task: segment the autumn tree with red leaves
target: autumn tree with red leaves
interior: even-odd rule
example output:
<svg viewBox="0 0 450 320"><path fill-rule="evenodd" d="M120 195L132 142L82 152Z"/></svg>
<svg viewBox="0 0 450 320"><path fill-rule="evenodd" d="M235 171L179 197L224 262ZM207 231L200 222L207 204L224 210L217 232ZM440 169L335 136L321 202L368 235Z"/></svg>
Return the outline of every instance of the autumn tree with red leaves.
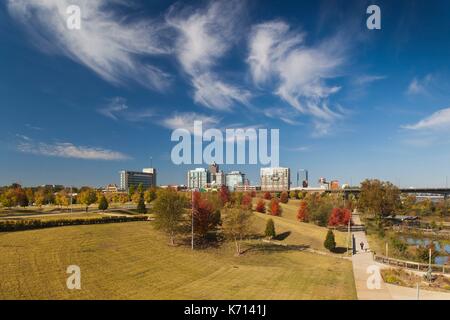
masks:
<svg viewBox="0 0 450 320"><path fill-rule="evenodd" d="M279 200L275 198L273 198L270 203L270 214L274 216L281 216L282 210L282 209L279 203Z"/></svg>
<svg viewBox="0 0 450 320"><path fill-rule="evenodd" d="M285 204L288 203L289 199L289 196L287 192L285 191L281 193L280 198L280 202Z"/></svg>
<svg viewBox="0 0 450 320"><path fill-rule="evenodd" d="M216 228L218 222L214 214L214 207L212 203L206 199L202 197L200 192L194 192L193 197L193 201L192 206L193 210L194 232L196 235L203 239L205 239L208 233Z"/></svg>
<svg viewBox="0 0 450 320"><path fill-rule="evenodd" d="M266 191L264 194L264 196L263 196L265 200L271 200L272 198L272 194L271 196L270 192Z"/></svg>
<svg viewBox="0 0 450 320"><path fill-rule="evenodd" d="M349 222L351 218L351 211L346 208L333 208L329 219L328 224L330 226L337 226L348 225Z"/></svg>
<svg viewBox="0 0 450 320"><path fill-rule="evenodd" d="M244 194L241 200L241 206L245 209L252 210L252 198L250 194L246 193L247 194Z"/></svg>
<svg viewBox="0 0 450 320"><path fill-rule="evenodd" d="M300 203L299 210L298 208L297 215L297 219L301 222L308 222L309 220L308 205L306 201L304 200L303 199Z"/></svg>
<svg viewBox="0 0 450 320"><path fill-rule="evenodd" d="M256 209L255 209L256 211L261 213L265 213L266 209L265 211L265 201L261 198L260 198L257 203L256 205Z"/></svg>
<svg viewBox="0 0 450 320"><path fill-rule="evenodd" d="M229 203L231 198L230 193L227 186L224 186L222 185L219 192L219 196L222 206L223 206L228 203Z"/></svg>

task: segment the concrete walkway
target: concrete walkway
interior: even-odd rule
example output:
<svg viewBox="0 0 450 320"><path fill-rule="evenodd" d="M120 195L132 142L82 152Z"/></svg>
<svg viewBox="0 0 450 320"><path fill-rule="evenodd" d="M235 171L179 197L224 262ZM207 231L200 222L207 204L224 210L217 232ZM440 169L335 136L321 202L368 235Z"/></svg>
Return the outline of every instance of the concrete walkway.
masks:
<svg viewBox="0 0 450 320"><path fill-rule="evenodd" d="M389 284L385 283L382 278L380 279L381 283L380 289L368 289L367 281L371 274L367 272L369 267L374 266L382 269L387 267L374 261L373 256L368 243L365 231L360 231L353 231L352 233L355 239L356 254L352 255L352 262L358 300L417 300L417 289ZM434 291L419 290L419 300L450 300L450 293ZM355 211L352 215L352 219L354 224L355 229L359 229L362 225L359 214ZM361 250L360 243L364 242L364 250Z"/></svg>
<svg viewBox="0 0 450 320"><path fill-rule="evenodd" d="M392 297L386 285L381 277L380 278L381 283L380 289L368 289L367 281L372 274L368 269L369 267L374 266L378 267L377 263L373 260L373 256L369 246L365 232L363 230L351 232L355 239L356 252L352 257L353 270L358 300L391 300ZM359 215L355 210L352 216L354 227L359 228L362 224ZM364 242L364 248L362 251L359 243Z"/></svg>

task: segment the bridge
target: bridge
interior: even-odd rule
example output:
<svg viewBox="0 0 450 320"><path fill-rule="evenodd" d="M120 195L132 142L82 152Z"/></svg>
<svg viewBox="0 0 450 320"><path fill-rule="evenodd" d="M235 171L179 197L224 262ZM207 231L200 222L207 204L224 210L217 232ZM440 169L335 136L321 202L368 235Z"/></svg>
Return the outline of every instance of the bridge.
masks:
<svg viewBox="0 0 450 320"><path fill-rule="evenodd" d="M401 193L410 194L436 195L440 195L444 196L445 200L450 194L450 188L399 188L399 189ZM347 189L329 190L324 190L325 192L330 193L343 193L346 195L352 194L356 195L360 193L361 192L360 188L345 188Z"/></svg>
<svg viewBox="0 0 450 320"><path fill-rule="evenodd" d="M418 188L399 188L400 192L406 194L413 194L434 195L441 195L447 198L450 194L450 188L424 188L420 187ZM299 187L295 188L291 188L291 191L294 190L309 192L342 193L347 196L351 194L357 195L361 192L361 188L350 188L338 189L334 190L322 188L304 188Z"/></svg>

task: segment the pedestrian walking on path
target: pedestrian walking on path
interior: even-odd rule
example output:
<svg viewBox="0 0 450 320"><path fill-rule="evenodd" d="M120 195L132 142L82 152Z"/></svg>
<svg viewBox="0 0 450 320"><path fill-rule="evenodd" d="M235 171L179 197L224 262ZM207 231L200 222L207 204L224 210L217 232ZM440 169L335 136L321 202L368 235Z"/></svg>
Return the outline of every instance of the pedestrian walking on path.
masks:
<svg viewBox="0 0 450 320"><path fill-rule="evenodd" d="M365 250L364 249L364 243L362 240L360 243L361 251Z"/></svg>

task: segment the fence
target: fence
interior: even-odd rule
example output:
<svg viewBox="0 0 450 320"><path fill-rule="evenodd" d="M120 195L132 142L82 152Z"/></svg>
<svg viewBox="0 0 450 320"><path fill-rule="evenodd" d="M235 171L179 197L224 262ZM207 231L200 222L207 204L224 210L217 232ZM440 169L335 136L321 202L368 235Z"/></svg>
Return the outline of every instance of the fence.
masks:
<svg viewBox="0 0 450 320"><path fill-rule="evenodd" d="M381 263L391 265L398 267L401 267L412 270L426 272L430 266L429 264L410 261L396 259L378 255L374 255L374 260ZM431 264L431 268L433 272L437 272L445 274L450 274L450 265L439 265Z"/></svg>

